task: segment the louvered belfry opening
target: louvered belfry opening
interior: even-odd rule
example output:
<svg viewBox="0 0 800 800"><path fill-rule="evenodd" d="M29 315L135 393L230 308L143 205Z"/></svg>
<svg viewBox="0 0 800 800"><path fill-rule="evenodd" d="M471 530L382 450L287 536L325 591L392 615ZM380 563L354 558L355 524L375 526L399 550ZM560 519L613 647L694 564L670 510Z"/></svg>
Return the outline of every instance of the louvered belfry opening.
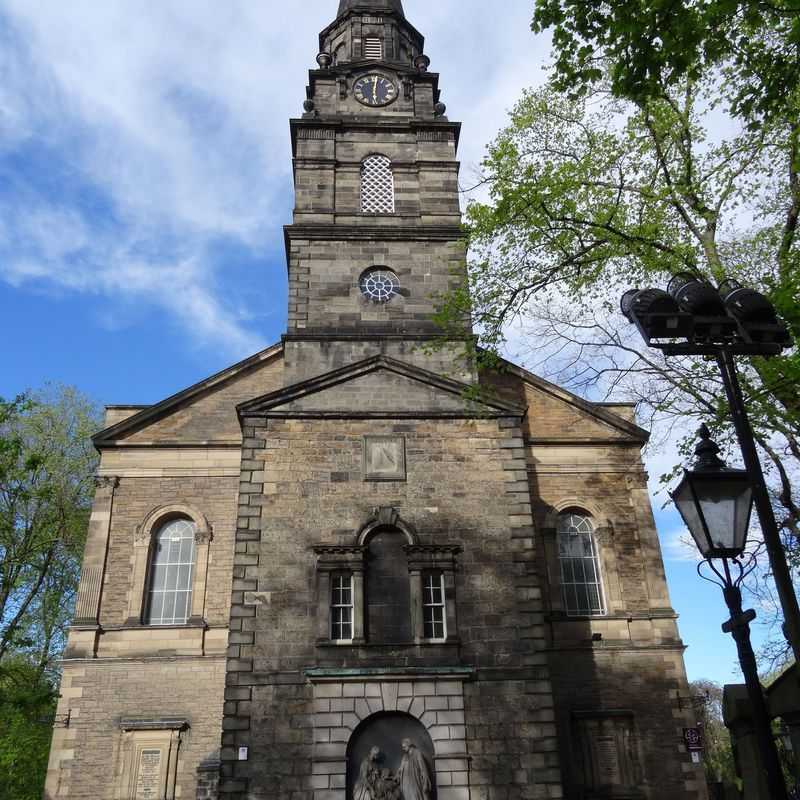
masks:
<svg viewBox="0 0 800 800"><path fill-rule="evenodd" d="M377 60L383 60L383 44L381 39L376 37L366 37L364 44L364 56L366 59Z"/></svg>
<svg viewBox="0 0 800 800"><path fill-rule="evenodd" d="M365 213L386 214L395 212L394 187L393 176L390 159L381 155L374 155L365 159L362 164L361 181L361 211Z"/></svg>

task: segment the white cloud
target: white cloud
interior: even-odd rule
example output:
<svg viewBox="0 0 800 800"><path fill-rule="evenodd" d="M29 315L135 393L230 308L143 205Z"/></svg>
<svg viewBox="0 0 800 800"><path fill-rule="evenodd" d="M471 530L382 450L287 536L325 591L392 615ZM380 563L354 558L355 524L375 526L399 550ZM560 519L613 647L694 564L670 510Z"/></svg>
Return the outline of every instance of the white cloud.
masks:
<svg viewBox="0 0 800 800"><path fill-rule="evenodd" d="M226 265L208 254L211 245L222 238L257 252L281 249L280 225L288 221L291 207L291 159L287 122L301 111L308 68L314 67L318 32L334 18L337 0L321 0L289 5L238 0L162 0L158 2L75 0L5 0L1 13L8 24L0 40L0 152L34 145L57 160L62 197L53 196L20 173L18 190L0 204L8 228L0 277L22 290L35 281L71 291L102 295L107 302L124 304L134 298L165 310L184 327L188 343L216 341L238 356L262 342L249 320L254 314L228 295L219 277ZM410 21L429 38L426 49L443 78L441 85L450 116L464 121L461 156L467 166L476 164L523 87L541 80L540 63L548 45L530 34L530 0L505 0L501 11L478 0L441 0L433 5L409 0L404 4ZM175 302L177 280L184 302Z"/></svg>

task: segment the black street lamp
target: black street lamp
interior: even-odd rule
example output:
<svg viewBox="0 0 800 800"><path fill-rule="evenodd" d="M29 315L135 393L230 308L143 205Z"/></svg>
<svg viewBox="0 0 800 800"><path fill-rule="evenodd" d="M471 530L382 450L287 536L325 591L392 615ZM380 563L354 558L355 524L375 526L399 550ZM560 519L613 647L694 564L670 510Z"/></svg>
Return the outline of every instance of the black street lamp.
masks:
<svg viewBox="0 0 800 800"><path fill-rule="evenodd" d="M699 576L721 587L731 617L722 627L724 632L731 633L736 643L740 664L747 688L759 750L766 781L772 800L786 800L787 793L766 701L758 675L757 664L750 637L750 623L757 617L753 610L743 611L740 585L755 566L755 560L743 561L752 506L752 491L745 471L728 468L719 457L719 447L711 440L708 428L704 424L699 431L701 440L695 451L697 459L693 469L685 471L683 479L671 496L705 560L698 567ZM714 578L703 574L703 566L710 568ZM721 559L721 571L712 560Z"/></svg>
<svg viewBox="0 0 800 800"><path fill-rule="evenodd" d="M684 477L671 496L704 558L740 558L745 549L752 508L753 495L747 471L727 467L719 457L719 448L710 438L710 431L705 424L698 430L701 440L695 451L697 458L693 469L684 471Z"/></svg>
<svg viewBox="0 0 800 800"><path fill-rule="evenodd" d="M629 290L622 298L621 307L624 314L639 330L648 345L661 350L666 355L699 355L715 357L720 369L746 471L749 478L774 581L784 616L784 634L792 649L796 663L800 663L800 610L758 454L752 429L741 392L734 356L743 355L770 357L779 354L793 343L788 330L778 319L774 308L767 298L728 279L718 288L690 273L681 273L670 279L667 292L660 289Z"/></svg>

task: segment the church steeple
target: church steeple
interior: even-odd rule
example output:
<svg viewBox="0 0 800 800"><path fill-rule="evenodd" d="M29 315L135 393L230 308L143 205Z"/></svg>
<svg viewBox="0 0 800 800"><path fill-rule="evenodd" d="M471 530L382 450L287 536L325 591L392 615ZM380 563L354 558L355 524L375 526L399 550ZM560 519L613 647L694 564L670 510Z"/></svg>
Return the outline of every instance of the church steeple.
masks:
<svg viewBox="0 0 800 800"><path fill-rule="evenodd" d="M320 51L325 63L337 66L365 60L379 61L413 67L415 58L423 52L424 37L406 20L402 0L340 0L336 19L320 35Z"/></svg>
<svg viewBox="0 0 800 800"><path fill-rule="evenodd" d="M351 10L362 10L375 13L383 13L391 11L403 17L404 14L401 0L340 0L338 15L340 17L347 12Z"/></svg>

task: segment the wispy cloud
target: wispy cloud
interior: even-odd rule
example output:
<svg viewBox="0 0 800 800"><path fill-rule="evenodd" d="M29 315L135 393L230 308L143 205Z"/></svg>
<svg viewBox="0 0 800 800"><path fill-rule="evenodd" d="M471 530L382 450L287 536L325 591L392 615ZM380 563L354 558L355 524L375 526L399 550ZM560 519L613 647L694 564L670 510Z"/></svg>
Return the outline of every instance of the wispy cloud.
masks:
<svg viewBox="0 0 800 800"><path fill-rule="evenodd" d="M308 67L314 66L317 32L335 16L336 0L315 0L278 12L273 3L166 0L157 3L36 0L5 0L0 11L0 186L0 279L24 291L37 287L96 296L107 306L141 303L165 312L193 346L213 343L238 357L264 343L256 325L260 314L224 281L228 244L275 265L276 274L262 278L279 287L266 314L283 314L281 228L291 210L291 164L287 119L300 113ZM428 51L442 74L442 83L452 114L466 122L463 156L467 164L476 163L522 87L539 80L543 41L535 42L529 29L529 0L508 0L501 17L479 1L447 0L432 5L407 0L408 17L429 37Z"/></svg>

